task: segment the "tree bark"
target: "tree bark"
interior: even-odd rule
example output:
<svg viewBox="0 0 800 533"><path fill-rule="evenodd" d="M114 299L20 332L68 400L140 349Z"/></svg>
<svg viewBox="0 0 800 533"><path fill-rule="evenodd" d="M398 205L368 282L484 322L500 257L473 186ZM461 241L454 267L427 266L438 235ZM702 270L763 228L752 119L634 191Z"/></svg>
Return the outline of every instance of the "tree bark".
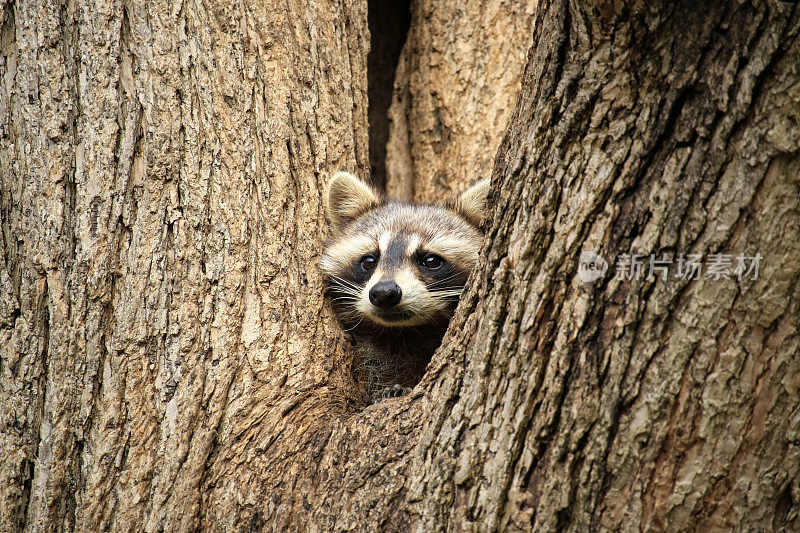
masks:
<svg viewBox="0 0 800 533"><path fill-rule="evenodd" d="M4 268L0 269L0 373L0 518L1 530L183 530L241 524L231 507L261 502L262 494L232 492L221 496L210 487L237 486L252 473L216 461L241 445L243 460L269 444L268 435L290 403L321 404L331 413L358 399L341 333L322 301L320 275L314 267L324 226L318 194L329 172L342 167L365 175L368 168L366 108L367 7L362 2L321 5L298 2L171 2L15 0L0 2L3 14L0 155Z"/></svg>
<svg viewBox="0 0 800 533"><path fill-rule="evenodd" d="M532 41L516 107L494 163L493 213L479 266L440 350L412 394L364 408L351 374L352 354L324 304L314 262L321 248L320 188L327 171L338 167L366 172L366 15L364 3L310 7L291 1L285 4L39 3L3 3L0 165L4 269L0 270L0 410L0 517L3 530L410 530L566 530L795 529L800 527L800 130L800 6L787 3L626 3L543 1L536 8ZM624 253L673 259L688 254L762 255L758 279L686 279L617 275ZM581 280L578 260L586 250L608 259L610 271L591 284ZM455 181L475 162L455 157Z"/></svg>
<svg viewBox="0 0 800 533"><path fill-rule="evenodd" d="M502 2L450 0L420 0L412 3L412 23L398 64L389 116L391 121L386 156L386 188L391 197L426 202L445 199L464 190L480 179L490 176L495 156L515 103L525 62L525 54L530 46L537 0Z"/></svg>
<svg viewBox="0 0 800 533"><path fill-rule="evenodd" d="M800 494L800 336L800 97L800 6L784 3L662 3L546 2L541 5L520 99L495 164L497 210L486 240L485 260L451 330L456 332L436 358L446 376L440 381L450 400L441 402L419 447L427 451L414 469L426 472L420 520L448 524L447 529L622 530L797 529ZM628 253L677 259L680 253L763 255L759 279L662 280L658 278L619 279L615 271L590 285L577 275L579 257L585 249L612 260Z"/></svg>

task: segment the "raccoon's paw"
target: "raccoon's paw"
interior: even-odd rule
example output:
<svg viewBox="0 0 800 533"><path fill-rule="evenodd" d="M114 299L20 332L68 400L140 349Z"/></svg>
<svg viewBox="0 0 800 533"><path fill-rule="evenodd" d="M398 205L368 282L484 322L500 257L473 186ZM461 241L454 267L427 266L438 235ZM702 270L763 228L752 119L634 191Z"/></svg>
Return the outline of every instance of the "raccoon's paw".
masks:
<svg viewBox="0 0 800 533"><path fill-rule="evenodd" d="M399 397L409 393L412 389L409 387L404 387L396 383L395 385L374 391L371 396L372 403L376 403L384 399Z"/></svg>

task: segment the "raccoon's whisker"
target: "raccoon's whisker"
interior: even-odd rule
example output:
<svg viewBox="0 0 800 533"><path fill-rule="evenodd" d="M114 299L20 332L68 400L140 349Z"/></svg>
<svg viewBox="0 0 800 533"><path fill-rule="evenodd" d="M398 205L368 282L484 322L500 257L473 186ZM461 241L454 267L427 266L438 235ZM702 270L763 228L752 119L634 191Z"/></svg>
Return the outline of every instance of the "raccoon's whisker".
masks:
<svg viewBox="0 0 800 533"><path fill-rule="evenodd" d="M447 278L449 279L444 279L437 282L425 285L426 288L436 290L440 289L444 287L459 287L463 286L457 281L455 281L451 278Z"/></svg>
<svg viewBox="0 0 800 533"><path fill-rule="evenodd" d="M340 277L336 276L330 276L331 280L333 280L337 285L359 291L362 289L360 287L354 283Z"/></svg>
<svg viewBox="0 0 800 533"><path fill-rule="evenodd" d="M340 293L343 294L347 294L360 295L360 291L358 291L352 288L346 287L337 287L330 290L329 289L329 293L334 294Z"/></svg>
<svg viewBox="0 0 800 533"><path fill-rule="evenodd" d="M353 295L360 296L361 291L353 288L342 286L338 286L330 289L329 291L332 295L337 294L349 294Z"/></svg>
<svg viewBox="0 0 800 533"><path fill-rule="evenodd" d="M349 287L345 287L341 286L329 292L338 293L351 294L356 295L360 295L360 291Z"/></svg>
<svg viewBox="0 0 800 533"><path fill-rule="evenodd" d="M432 295L448 294L449 293L456 292L460 293L464 290L460 287L450 287L448 288L443 288L436 290L432 290L428 292Z"/></svg>
<svg viewBox="0 0 800 533"><path fill-rule="evenodd" d="M342 297L332 298L331 301L333 302L337 302L341 303L348 302L355 302L359 299L351 296L340 296Z"/></svg>
<svg viewBox="0 0 800 533"><path fill-rule="evenodd" d="M333 291L328 294L328 298L334 299L339 298L345 296L357 299L361 296L351 291Z"/></svg>
<svg viewBox="0 0 800 533"><path fill-rule="evenodd" d="M431 291L425 296L411 296L406 298L405 302L408 304L424 304L431 300L431 299L439 301L451 299L456 300L461 296L462 292L461 290L450 290L446 291Z"/></svg>
<svg viewBox="0 0 800 533"><path fill-rule="evenodd" d="M440 298L452 296L459 296L461 295L463 291L461 290L450 290L446 291L439 291L433 292L430 294L437 298Z"/></svg>
<svg viewBox="0 0 800 533"><path fill-rule="evenodd" d="M435 287L451 280L457 276L457 274L453 274L453 275L447 277L425 285L426 288L429 289Z"/></svg>
<svg viewBox="0 0 800 533"><path fill-rule="evenodd" d="M340 304L349 303L355 304L355 303L360 299L353 296L347 295L342 295L344 296L334 297L336 298L331 298L331 302Z"/></svg>
<svg viewBox="0 0 800 533"><path fill-rule="evenodd" d="M361 292L361 288L359 287L347 285L337 285L336 287L338 291L345 292L356 294L360 294Z"/></svg>
<svg viewBox="0 0 800 533"><path fill-rule="evenodd" d="M342 285L358 289L358 285L353 282L338 276L330 276L331 279Z"/></svg>
<svg viewBox="0 0 800 533"><path fill-rule="evenodd" d="M363 319L362 317L355 325L349 328L343 329L344 332L349 332L357 328L361 323Z"/></svg>

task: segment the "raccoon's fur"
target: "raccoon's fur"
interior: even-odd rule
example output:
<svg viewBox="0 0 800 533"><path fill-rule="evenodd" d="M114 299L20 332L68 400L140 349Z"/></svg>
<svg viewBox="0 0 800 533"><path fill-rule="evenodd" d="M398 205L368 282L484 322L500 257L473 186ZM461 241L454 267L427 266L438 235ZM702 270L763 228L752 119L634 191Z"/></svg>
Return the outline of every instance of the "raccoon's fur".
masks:
<svg viewBox="0 0 800 533"><path fill-rule="evenodd" d="M373 402L406 392L419 381L432 354L440 344L467 278L476 265L482 238L480 226L485 214L489 180L483 180L451 202L441 205L411 204L389 200L349 173L339 172L332 177L325 195L326 215L335 234L327 244L319 264L326 280L327 294L343 327L352 334L361 356L370 398Z"/></svg>

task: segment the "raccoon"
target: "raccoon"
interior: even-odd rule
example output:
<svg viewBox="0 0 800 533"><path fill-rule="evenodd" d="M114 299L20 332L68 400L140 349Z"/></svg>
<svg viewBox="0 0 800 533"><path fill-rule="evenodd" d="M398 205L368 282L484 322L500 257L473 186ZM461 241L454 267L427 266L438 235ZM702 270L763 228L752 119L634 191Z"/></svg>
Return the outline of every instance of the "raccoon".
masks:
<svg viewBox="0 0 800 533"><path fill-rule="evenodd" d="M343 328L351 333L362 359L361 365L370 399L374 403L386 397L404 394L419 381L433 353L440 344L469 275L476 265L483 235L480 227L487 210L486 200L489 189L489 179L482 180L455 199L442 205L414 204L393 201L379 194L350 173L338 172L331 179L324 196L326 216L334 232L332 239L327 242L319 265L325 277L326 293Z"/></svg>

